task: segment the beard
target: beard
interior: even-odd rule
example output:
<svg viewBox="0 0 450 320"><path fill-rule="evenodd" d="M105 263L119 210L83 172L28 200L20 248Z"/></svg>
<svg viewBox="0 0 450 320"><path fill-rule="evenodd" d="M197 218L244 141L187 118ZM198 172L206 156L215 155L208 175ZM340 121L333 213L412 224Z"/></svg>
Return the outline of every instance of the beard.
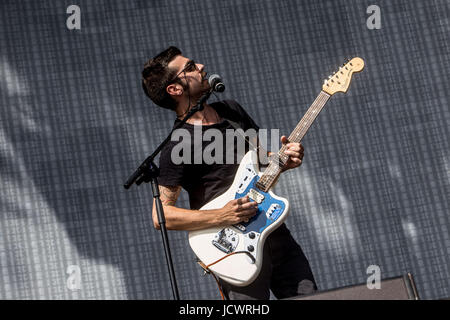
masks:
<svg viewBox="0 0 450 320"><path fill-rule="evenodd" d="M203 77L197 82L191 82L187 88L186 87L186 91L192 102L192 99L197 100L204 94L211 89L211 88L208 81L209 80L204 77Z"/></svg>

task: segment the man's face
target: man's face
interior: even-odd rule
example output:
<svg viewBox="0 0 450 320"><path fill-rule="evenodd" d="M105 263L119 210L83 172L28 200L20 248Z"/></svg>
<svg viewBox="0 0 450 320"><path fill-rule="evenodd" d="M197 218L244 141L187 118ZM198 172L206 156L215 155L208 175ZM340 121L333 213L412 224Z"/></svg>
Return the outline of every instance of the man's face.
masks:
<svg viewBox="0 0 450 320"><path fill-rule="evenodd" d="M204 64L196 63L192 60L185 57L181 55L177 55L168 65L168 67L173 70L176 70L176 78L180 79L182 83L188 85L189 90L185 90L184 94L189 94L192 96L198 96L205 92L209 88L209 84L206 78L206 72L204 72Z"/></svg>

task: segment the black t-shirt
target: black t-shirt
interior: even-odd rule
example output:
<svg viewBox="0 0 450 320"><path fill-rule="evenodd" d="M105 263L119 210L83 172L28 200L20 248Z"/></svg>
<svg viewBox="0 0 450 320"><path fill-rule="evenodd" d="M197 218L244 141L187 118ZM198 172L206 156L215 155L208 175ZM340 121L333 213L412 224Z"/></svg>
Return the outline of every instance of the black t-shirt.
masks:
<svg viewBox="0 0 450 320"><path fill-rule="evenodd" d="M235 156L237 151L237 144L226 139L226 129L236 129L228 120L232 121L245 131L251 128L258 130L259 128L253 120L241 106L236 101L230 100L211 103L211 105L223 120L219 123L205 126L201 126L202 133L209 129L217 129L222 133L224 156L222 163L218 163L206 164L202 158L201 164L194 164L194 142L192 138L191 147L191 162L187 164L184 163L178 164L173 163L171 156L172 150L181 140L177 141L171 141L162 149L160 159L160 175L158 179L159 184L163 186L171 186L180 185L188 192L191 209L198 209L211 200L226 191L232 183L239 164L233 161L233 164L227 164L225 156L226 152L234 148ZM187 130L193 138L194 136L194 125L185 123L181 128ZM202 141L202 152L210 143L214 142L214 138L213 141ZM174 126L178 124L181 120L176 119ZM246 152L248 149L248 145L246 145ZM234 146L229 144L232 142Z"/></svg>

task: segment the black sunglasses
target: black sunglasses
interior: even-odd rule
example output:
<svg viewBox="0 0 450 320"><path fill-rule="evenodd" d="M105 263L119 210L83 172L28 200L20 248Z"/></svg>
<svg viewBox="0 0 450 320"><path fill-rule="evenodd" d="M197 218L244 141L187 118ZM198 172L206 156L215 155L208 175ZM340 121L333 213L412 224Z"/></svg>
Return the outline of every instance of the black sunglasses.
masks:
<svg viewBox="0 0 450 320"><path fill-rule="evenodd" d="M186 64L184 68L169 82L173 82L181 73L186 72L191 72L197 70L197 68L196 64L194 60L189 60Z"/></svg>

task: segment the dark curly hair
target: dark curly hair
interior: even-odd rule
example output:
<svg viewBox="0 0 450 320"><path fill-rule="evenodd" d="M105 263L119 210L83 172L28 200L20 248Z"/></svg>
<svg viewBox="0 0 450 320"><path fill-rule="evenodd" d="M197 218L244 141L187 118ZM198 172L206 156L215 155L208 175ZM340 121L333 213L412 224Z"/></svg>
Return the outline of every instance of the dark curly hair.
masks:
<svg viewBox="0 0 450 320"><path fill-rule="evenodd" d="M172 80L176 74L176 70L169 70L168 64L177 56L182 54L180 50L173 46L171 46L156 56L145 63L142 73L142 86L145 93L155 104L166 109L175 110L176 106L176 101L167 93L166 88L171 82L179 81L178 79Z"/></svg>

